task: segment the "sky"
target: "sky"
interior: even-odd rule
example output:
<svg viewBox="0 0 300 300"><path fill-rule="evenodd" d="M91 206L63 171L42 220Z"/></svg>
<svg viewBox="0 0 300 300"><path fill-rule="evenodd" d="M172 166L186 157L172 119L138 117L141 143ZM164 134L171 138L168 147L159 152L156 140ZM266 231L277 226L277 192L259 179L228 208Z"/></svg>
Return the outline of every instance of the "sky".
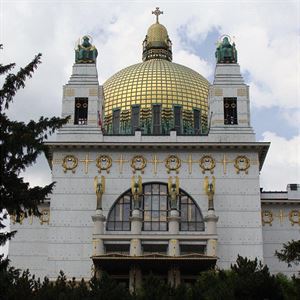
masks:
<svg viewBox="0 0 300 300"><path fill-rule="evenodd" d="M27 81L25 89L18 92L8 113L11 118L24 121L36 120L41 116L57 116L61 115L62 87L69 79L74 61L74 48L79 38L86 34L92 36L99 53L97 64L100 85L120 69L142 61L142 43L148 28L156 19L151 13L157 6L164 12L159 21L167 27L169 36L173 43L173 61L187 66L197 71L212 82L215 64L214 54L217 40L225 33L234 39L238 52L238 59L245 81L250 87L251 119L258 141L271 142L271 146L261 173L261 186L266 190L285 190L288 183L300 183L300 134L299 130L300 118L300 45L299 41L300 8L299 1L240 1L94 1L90 0L82 1L28 1L0 0L0 41L4 46L0 53L2 63L16 62L18 68L26 65L39 51L43 54L42 61L32 78ZM32 186L51 183L51 174L45 158L41 157L36 164L23 174Z"/></svg>

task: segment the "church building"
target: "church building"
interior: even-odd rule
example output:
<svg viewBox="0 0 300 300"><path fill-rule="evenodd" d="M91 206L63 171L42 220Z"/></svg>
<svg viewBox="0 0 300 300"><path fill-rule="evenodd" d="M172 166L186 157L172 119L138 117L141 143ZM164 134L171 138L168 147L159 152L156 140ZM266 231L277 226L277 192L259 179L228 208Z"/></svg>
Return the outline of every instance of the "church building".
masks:
<svg viewBox="0 0 300 300"><path fill-rule="evenodd" d="M240 70L236 46L228 36L223 36L215 50L216 64L214 78L211 83L197 72L185 66L173 62L172 43L167 30L160 22L161 11L157 8L153 13L157 20L149 27L142 45L142 61L120 71L99 85L96 64L98 53L90 36L83 36L75 51L75 61L69 81L63 86L62 117L70 116L69 123L59 130L55 140L48 141L49 151L48 159L55 187L50 199L41 204L41 217L21 218L20 223L16 223L12 215L11 229L19 231L10 243L9 257L15 267L26 269L40 277L47 276L52 280L56 279L59 271L63 270L68 278L90 279L93 274L101 275L103 271L120 281L126 282L133 291L141 284L142 278L151 272L174 286L181 282L193 282L201 271L213 268L229 268L236 260L238 255L253 259L257 258L268 265L272 273L281 272L290 275L297 271L279 262L274 253L282 247L282 243L299 238L300 220L300 185L290 183L284 192L264 192L260 187L260 175L270 144L256 141L255 133L251 125L249 87L245 82Z"/></svg>

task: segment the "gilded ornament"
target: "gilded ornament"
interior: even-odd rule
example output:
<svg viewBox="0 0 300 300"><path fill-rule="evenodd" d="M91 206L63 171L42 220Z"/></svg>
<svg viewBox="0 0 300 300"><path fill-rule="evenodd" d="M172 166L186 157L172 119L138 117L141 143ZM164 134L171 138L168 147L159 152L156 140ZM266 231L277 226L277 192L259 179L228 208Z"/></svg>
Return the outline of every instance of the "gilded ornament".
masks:
<svg viewBox="0 0 300 300"><path fill-rule="evenodd" d="M96 161L96 165L98 169L98 172L101 173L101 171L106 171L107 175L110 171L110 169L112 165L112 160L110 156L106 155L101 155L97 157Z"/></svg>
<svg viewBox="0 0 300 300"><path fill-rule="evenodd" d="M98 177L99 176L95 176L94 179L94 188L97 198L96 210L97 209L102 210L102 197L105 191L105 177L103 176L101 176L101 180L99 182Z"/></svg>
<svg viewBox="0 0 300 300"><path fill-rule="evenodd" d="M131 167L134 175L136 172L137 171L141 171L142 175L144 172L144 170L147 164L147 161L145 157L141 155L137 155L133 157L131 161Z"/></svg>
<svg viewBox="0 0 300 300"><path fill-rule="evenodd" d="M215 176L212 176L212 180L210 183L207 175L204 180L204 189L208 197L208 209L214 210L214 202L215 186L216 186L215 181Z"/></svg>
<svg viewBox="0 0 300 300"><path fill-rule="evenodd" d="M10 218L12 222L12 224L19 223L21 226L23 223L23 221L25 217L25 213L24 212L20 212L18 216L17 215L16 213L15 213L11 215L10 214Z"/></svg>
<svg viewBox="0 0 300 300"><path fill-rule="evenodd" d="M202 170L202 172L204 175L206 171L208 171L212 174L214 173L213 169L215 168L215 161L213 157L209 155L204 155L200 160L200 166Z"/></svg>
<svg viewBox="0 0 300 300"><path fill-rule="evenodd" d="M78 165L78 158L73 155L66 155L63 160L62 165L63 168L65 173L69 170L73 171L71 172L74 173L75 173L75 170Z"/></svg>
<svg viewBox="0 0 300 300"><path fill-rule="evenodd" d="M272 211L267 210L263 210L265 211L262 211L261 216L262 214L262 225L264 226L265 224L269 224L269 226L272 226L273 219L274 220Z"/></svg>
<svg viewBox="0 0 300 300"><path fill-rule="evenodd" d="M171 210L176 210L178 209L178 205L179 187L179 179L177 175L175 178L175 180L173 183L173 177L169 177L168 184L168 191Z"/></svg>
<svg viewBox="0 0 300 300"><path fill-rule="evenodd" d="M175 155L171 155L167 157L165 161L165 165L167 169L167 173L170 173L171 171L175 171L177 175L179 173L179 169L181 166L181 161L179 157Z"/></svg>
<svg viewBox="0 0 300 300"><path fill-rule="evenodd" d="M291 210L289 214L289 219L292 225L293 227L295 223L296 224L300 225L300 211L298 210Z"/></svg>
<svg viewBox="0 0 300 300"><path fill-rule="evenodd" d="M140 203L141 203L140 199L140 195L141 195L143 191L142 184L142 177L140 176L139 175L136 179L136 176L132 176L131 181L131 190L133 201L133 205L134 209L140 210Z"/></svg>
<svg viewBox="0 0 300 300"><path fill-rule="evenodd" d="M41 225L45 224L49 224L50 220L50 211L47 209L43 209L41 212L41 214L39 218L40 219L40 223Z"/></svg>
<svg viewBox="0 0 300 300"><path fill-rule="evenodd" d="M234 161L234 166L236 170L237 175L238 174L242 171L243 172L245 172L245 174L248 174L248 170L250 166L250 159L243 155L240 155L239 157L238 155Z"/></svg>

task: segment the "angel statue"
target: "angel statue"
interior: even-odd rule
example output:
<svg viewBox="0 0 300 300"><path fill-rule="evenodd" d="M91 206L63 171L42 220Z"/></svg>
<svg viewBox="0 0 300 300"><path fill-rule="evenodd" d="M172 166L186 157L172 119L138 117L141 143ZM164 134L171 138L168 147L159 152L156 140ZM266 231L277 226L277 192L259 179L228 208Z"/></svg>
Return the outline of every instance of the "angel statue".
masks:
<svg viewBox="0 0 300 300"><path fill-rule="evenodd" d="M214 201L215 185L215 179L214 175L212 178L212 182L209 182L208 176L207 175L204 180L204 189L208 197L208 209L214 209L214 204L213 199Z"/></svg>
<svg viewBox="0 0 300 300"><path fill-rule="evenodd" d="M137 181L136 178L136 176L132 176L131 181L131 190L133 198L133 205L134 209L140 209L140 196L142 193L142 177L140 176L137 177Z"/></svg>
<svg viewBox="0 0 300 300"><path fill-rule="evenodd" d="M99 183L98 178L98 176L95 176L94 179L94 188L97 198L97 204L96 209L102 210L102 196L105 191L105 177L103 176L101 176L101 180Z"/></svg>
<svg viewBox="0 0 300 300"><path fill-rule="evenodd" d="M175 178L175 182L173 182L173 177L169 177L168 184L168 191L170 204L171 210L177 210L178 206L179 185L179 179L177 175Z"/></svg>

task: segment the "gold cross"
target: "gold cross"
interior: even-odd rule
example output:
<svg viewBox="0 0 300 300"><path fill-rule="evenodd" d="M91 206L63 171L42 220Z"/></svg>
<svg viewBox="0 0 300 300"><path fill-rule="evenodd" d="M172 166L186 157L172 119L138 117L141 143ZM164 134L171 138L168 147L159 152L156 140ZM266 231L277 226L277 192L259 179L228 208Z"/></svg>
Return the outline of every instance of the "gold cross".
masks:
<svg viewBox="0 0 300 300"><path fill-rule="evenodd" d="M226 160L226 154L223 154L223 160L221 162L223 165L223 174L226 174L227 170L227 163L232 162L228 160Z"/></svg>
<svg viewBox="0 0 300 300"><path fill-rule="evenodd" d="M273 216L280 218L278 219L280 219L280 223L281 225L283 221L286 216L285 214L284 214L282 209L280 209L279 212L279 214Z"/></svg>
<svg viewBox="0 0 300 300"><path fill-rule="evenodd" d="M123 171L123 164L130 161L126 160L123 159L123 155L121 154L119 159L117 160L115 160L113 161L119 163L119 171L121 175Z"/></svg>
<svg viewBox="0 0 300 300"><path fill-rule="evenodd" d="M82 162L85 164L85 174L88 174L88 166L89 162L93 162L95 160L91 160L89 159L89 155L88 153L85 157L85 159L79 161Z"/></svg>
<svg viewBox="0 0 300 300"><path fill-rule="evenodd" d="M165 162L157 159L157 155L155 154L154 153L153 158L151 161L148 162L152 163L154 168L153 169L154 174L157 174L157 166L160 162L161 163Z"/></svg>
<svg viewBox="0 0 300 300"><path fill-rule="evenodd" d="M193 161L192 159L192 155L190 154L189 153L188 160L184 161L183 159L183 162L188 163L188 166L189 174L192 174L192 164L195 163L200 162L198 161Z"/></svg>
<svg viewBox="0 0 300 300"><path fill-rule="evenodd" d="M51 166L53 169L54 164L61 164L62 162L62 160L60 159L51 159Z"/></svg>
<svg viewBox="0 0 300 300"><path fill-rule="evenodd" d="M151 12L153 13L152 14L156 15L156 23L159 23L158 20L159 15L163 14L163 11L160 11L158 6L157 8L156 6L156 10Z"/></svg>

